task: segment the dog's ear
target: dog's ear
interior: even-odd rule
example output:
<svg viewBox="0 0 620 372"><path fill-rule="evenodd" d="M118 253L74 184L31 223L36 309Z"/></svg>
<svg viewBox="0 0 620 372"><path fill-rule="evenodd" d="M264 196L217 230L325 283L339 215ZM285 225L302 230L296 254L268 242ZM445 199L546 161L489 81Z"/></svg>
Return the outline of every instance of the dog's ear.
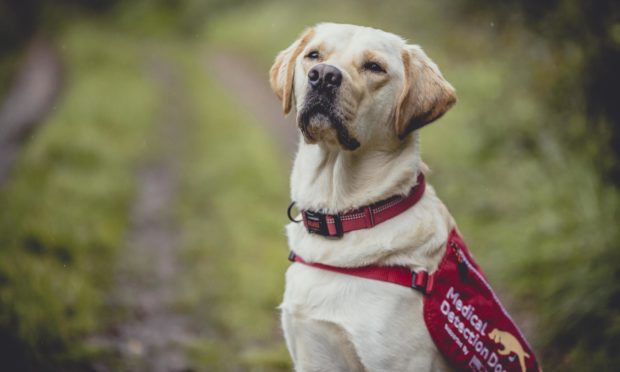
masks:
<svg viewBox="0 0 620 372"><path fill-rule="evenodd" d="M283 103L283 110L285 114L290 112L292 104L293 89L295 66L295 60L313 36L314 32L314 28L307 28L295 42L286 49L280 52L270 70L270 83L273 90L277 96Z"/></svg>
<svg viewBox="0 0 620 372"><path fill-rule="evenodd" d="M402 59L404 67L404 88L398 101L396 109L396 132L401 139L405 138L409 133L430 123L442 116L451 107L455 104L456 100L455 90L444 78L436 65L424 52L418 45L407 45L402 52Z"/></svg>

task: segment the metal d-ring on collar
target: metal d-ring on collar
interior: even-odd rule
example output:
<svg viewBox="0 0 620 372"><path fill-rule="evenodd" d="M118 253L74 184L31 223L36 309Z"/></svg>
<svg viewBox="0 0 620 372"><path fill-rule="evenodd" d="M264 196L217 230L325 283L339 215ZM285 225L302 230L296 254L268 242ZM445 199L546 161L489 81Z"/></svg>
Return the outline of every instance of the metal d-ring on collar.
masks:
<svg viewBox="0 0 620 372"><path fill-rule="evenodd" d="M293 200L289 206L287 210L287 215L290 221L294 222L295 223L299 223L303 221L301 220L296 220L292 217L291 213L292 209L296 203Z"/></svg>

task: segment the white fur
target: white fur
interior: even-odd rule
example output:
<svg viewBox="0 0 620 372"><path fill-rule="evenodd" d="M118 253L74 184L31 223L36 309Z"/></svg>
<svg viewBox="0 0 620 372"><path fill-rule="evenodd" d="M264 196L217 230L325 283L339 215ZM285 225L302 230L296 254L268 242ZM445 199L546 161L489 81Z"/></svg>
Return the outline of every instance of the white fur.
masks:
<svg viewBox="0 0 620 372"><path fill-rule="evenodd" d="M302 107L307 86L306 74L311 65L304 58L305 52L318 45L327 48L325 63L333 64L343 71L343 93L355 107L355 115L346 125L362 145L352 152L341 148L326 134L324 140L313 144L307 143L302 136L291 175L291 197L301 209L321 210L333 213L349 210L378 201L397 194L406 194L415 183L418 173L427 170L420 158L417 130L401 141L394 131L395 106L404 87L404 76L401 52L407 45L400 37L374 29L348 25L320 24L313 29L315 33L303 52L295 59L294 98L298 111ZM282 323L288 347L298 371L440 371L449 369L432 341L422 318L422 295L414 290L392 284L325 271L297 263L291 265L286 274L286 288L282 305ZM307 261L343 267L354 267L372 264L403 265L416 269L435 270L445 250L445 244L450 229L455 226L453 219L430 185L426 185L426 192L417 204L397 217L371 228L347 233L341 239L327 238L308 233L302 224L291 223L286 227L290 248ZM381 89L372 89L375 77L359 71L359 55L368 50L380 54L387 63L387 81Z"/></svg>

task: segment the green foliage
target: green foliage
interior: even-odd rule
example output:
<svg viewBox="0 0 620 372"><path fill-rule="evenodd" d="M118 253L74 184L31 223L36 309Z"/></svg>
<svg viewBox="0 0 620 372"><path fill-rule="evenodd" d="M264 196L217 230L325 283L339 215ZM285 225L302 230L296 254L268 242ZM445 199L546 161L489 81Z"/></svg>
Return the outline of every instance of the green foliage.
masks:
<svg viewBox="0 0 620 372"><path fill-rule="evenodd" d="M0 3L0 46L0 59L27 43L35 34L52 33L58 28L72 20L84 15L104 11L112 7L119 0L82 0L78 1L72 0L7 0Z"/></svg>
<svg viewBox="0 0 620 372"><path fill-rule="evenodd" d="M243 4L245 0L184 0L180 1L160 0L132 0L119 3L111 13L115 24L131 30L151 35L174 35L193 39L210 20L217 17L223 10L236 7Z"/></svg>
<svg viewBox="0 0 620 372"><path fill-rule="evenodd" d="M102 306L116 252L122 241L127 224L128 204L133 195L134 180L132 172L133 166L148 150L145 144L155 102L141 65L142 61L131 43L112 34L99 32L93 26L75 25L61 39L68 66L68 84L66 92L50 119L27 145L9 182L0 194L0 323L3 347L0 352L5 363L14 363L14 370L54 368L59 362L82 357L80 337L101 327Z"/></svg>
<svg viewBox="0 0 620 372"><path fill-rule="evenodd" d="M527 0L510 0L499 3L485 0L461 0L462 7L472 14L487 14L495 17L503 24L512 25L511 19L520 18L527 27L532 29L548 42L548 52L553 60L548 63L532 66L533 75L542 79L549 94L545 99L546 104L553 110L557 111L557 122L569 121L567 129L555 131L565 144L585 147L582 154L594 160L592 166L618 187L620 183L620 110L617 101L617 87L620 83L620 76L614 72L620 61L620 3L613 0L559 0L549 1ZM586 122L570 123L575 109L563 110L572 105L583 105L580 109L588 115Z"/></svg>

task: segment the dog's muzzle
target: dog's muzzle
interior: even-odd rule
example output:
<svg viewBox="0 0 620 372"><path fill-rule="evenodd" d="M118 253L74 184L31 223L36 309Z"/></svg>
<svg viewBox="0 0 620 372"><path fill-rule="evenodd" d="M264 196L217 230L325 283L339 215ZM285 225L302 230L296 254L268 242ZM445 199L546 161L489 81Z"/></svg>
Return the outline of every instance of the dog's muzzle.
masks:
<svg viewBox="0 0 620 372"><path fill-rule="evenodd" d="M336 131L336 135L339 142L343 147L349 150L353 150L361 145L348 131L343 122L343 117L340 111L337 107L338 95L338 91L341 86L343 78L342 72L336 67L331 65L321 63L312 67L308 73L308 84L309 88L307 92L304 105L298 115L298 124L303 134L306 139L313 142L317 140L315 129L310 128L312 119L319 118L318 123L324 122L323 126L328 125Z"/></svg>

